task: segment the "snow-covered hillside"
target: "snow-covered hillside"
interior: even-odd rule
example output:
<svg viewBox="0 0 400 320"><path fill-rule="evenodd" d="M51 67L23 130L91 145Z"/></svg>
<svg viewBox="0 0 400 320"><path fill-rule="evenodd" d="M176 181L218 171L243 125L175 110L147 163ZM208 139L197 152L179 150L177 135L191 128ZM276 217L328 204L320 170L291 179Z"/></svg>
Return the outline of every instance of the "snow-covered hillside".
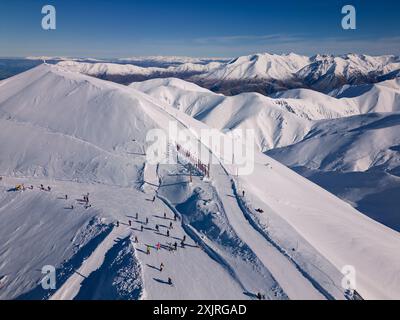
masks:
<svg viewBox="0 0 400 320"><path fill-rule="evenodd" d="M286 55L259 54L239 57L213 71L198 76L199 82L203 85L228 93L255 91L267 94L271 94L280 90L303 88L307 88L326 93L345 85L370 84L395 78L400 69L400 58L396 56L371 56L356 54L350 54L338 56L328 55L318 55L311 57L300 56L293 53Z"/></svg>
<svg viewBox="0 0 400 320"><path fill-rule="evenodd" d="M205 65L211 62L227 62L232 60L228 58L206 57L202 57L204 58L198 57L199 58L194 57L176 56L137 56L135 57L122 58L118 60L122 62L138 63L142 64L144 62L150 62L163 65L169 65L192 64L201 64Z"/></svg>
<svg viewBox="0 0 400 320"><path fill-rule="evenodd" d="M306 88L326 93L339 89L346 85L369 85L383 81L395 79L400 71L400 58L396 56L372 56L357 54L335 55L317 55L310 57L299 55L293 53L280 55L265 53L258 53L233 59L213 58L167 57L136 57L113 60L99 60L87 58L47 57L31 57L27 59L41 60L46 59L52 63L59 63L63 68L123 84L128 84L135 81L141 81L158 78L175 77L193 82L213 91L230 95L235 95L246 92L256 92L269 96L281 91Z"/></svg>
<svg viewBox="0 0 400 320"><path fill-rule="evenodd" d="M334 88L340 87L345 84L356 84L368 82L368 81L375 82L381 77L400 69L400 58L396 56L373 56L354 54L341 55L343 56L323 55L318 55L312 58L312 62L301 70L297 72L296 76L304 81L305 84L318 91L328 92Z"/></svg>
<svg viewBox="0 0 400 320"><path fill-rule="evenodd" d="M274 97L285 98L289 103L292 98L302 102L307 113L318 111L322 105L324 110L343 110L342 116L346 116L377 112L396 112L400 111L400 78L394 79L374 84L362 85L356 85L352 86L346 85L333 91L328 95L315 91L307 89L297 89L289 90L275 94Z"/></svg>
<svg viewBox="0 0 400 320"><path fill-rule="evenodd" d="M400 137L399 133L400 119L399 113L385 113L381 114L369 114L341 119L322 121L315 124L303 141L288 147L269 151L267 154L294 169L303 175L346 200L364 213L394 229L400 231L400 219L397 214L400 203L397 195L400 190Z"/></svg>
<svg viewBox="0 0 400 320"><path fill-rule="evenodd" d="M134 83L130 87L137 89L199 120L214 128L224 131L238 129L255 129L257 149L264 151L280 146L286 146L301 140L309 130L311 123L308 117L302 117L302 113L298 115L295 110L296 102L293 107L255 93L247 93L231 97L217 94L191 83L175 78L157 79Z"/></svg>
<svg viewBox="0 0 400 320"><path fill-rule="evenodd" d="M236 128L251 128L256 130L257 146L263 151L272 150L268 154L299 172L358 208L363 212L388 226L399 230L400 221L395 214L398 206L397 197L392 196L398 189L398 138L398 126L395 120L400 107L399 99L400 89L398 79L382 82L374 85L354 86L346 86L335 92L330 96L308 89L297 89L275 94L276 99L271 99L255 94L246 94L230 97L215 94L193 84L177 79L158 79L132 84L132 86L218 129L230 129L233 122ZM376 120L375 112L384 112L380 130L365 130L365 125ZM278 105L282 110L276 111ZM288 147L270 150L279 147Z"/></svg>
<svg viewBox="0 0 400 320"><path fill-rule="evenodd" d="M120 75L122 76L135 74L136 75L144 75L148 76L155 73L166 71L162 68L156 68L152 67L146 68L137 66L130 64L124 65L126 64L104 63L88 63L72 61L63 61L58 63L59 66L70 71L74 72L78 72L84 74L93 76L110 75Z"/></svg>
<svg viewBox="0 0 400 320"><path fill-rule="evenodd" d="M239 57L222 66L221 67L202 76L207 79L216 79L220 81L230 80L266 79L286 80L292 78L295 73L310 63L310 58L305 56L301 56L293 53L285 55L280 55L264 53L262 54L258 54Z"/></svg>
<svg viewBox="0 0 400 320"><path fill-rule="evenodd" d="M132 87L154 97L163 102L186 113L210 126L220 130L245 129L255 129L257 146L263 152L271 149L290 145L302 140L309 131L314 120L334 119L374 112L387 112L400 111L400 79L390 80L373 85L345 87L332 96L308 89L294 89L275 94L273 99L256 93L246 93L231 97L215 93L194 84L175 78L168 78L164 79L155 79L131 84Z"/></svg>
<svg viewBox="0 0 400 320"><path fill-rule="evenodd" d="M366 299L400 297L398 273L400 265L400 234L366 217L336 197L261 153L255 154L255 171L249 175L235 178L238 167L225 163L222 152L211 148L210 142L200 139L199 131L210 127L186 114L135 89L67 71L58 66L43 65L0 83L0 117L2 125L0 164L0 214L2 218L0 237L0 299L43 299L254 299L257 292L265 294L267 299L344 299L341 269L348 265L354 266L357 278L357 291ZM153 128L167 130L171 121L177 122L180 129L191 128L188 149L206 151L207 158L212 162L210 179L193 169L186 157L176 152L176 140L170 135L170 152L180 163L151 165L145 156L148 145L146 134ZM57 289L45 292L38 283L41 277L40 270L45 263L57 267ZM88 192L91 198L88 204L81 197ZM52 187L49 192L37 187L41 185ZM23 183L26 189L14 187Z"/></svg>
<svg viewBox="0 0 400 320"><path fill-rule="evenodd" d="M189 62L176 65L172 65L167 67L141 67L136 65L130 64L104 63L106 62L95 63L71 61L62 61L57 64L63 68L73 72L77 72L88 75L98 77L107 78L108 76L115 77L139 76L147 78L164 77L173 75L190 76L194 74L199 74L211 71L221 66L221 62L211 62L203 64L201 63L195 63Z"/></svg>

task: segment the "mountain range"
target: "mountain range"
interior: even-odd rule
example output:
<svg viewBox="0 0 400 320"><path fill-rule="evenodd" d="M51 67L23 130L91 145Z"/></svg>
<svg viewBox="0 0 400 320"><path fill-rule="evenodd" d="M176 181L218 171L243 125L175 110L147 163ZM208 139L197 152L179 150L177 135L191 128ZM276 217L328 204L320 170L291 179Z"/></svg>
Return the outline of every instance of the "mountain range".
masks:
<svg viewBox="0 0 400 320"><path fill-rule="evenodd" d="M74 63L66 61L59 62L62 66L71 68L72 70L125 84L135 81L149 80L154 78L175 77L192 82L218 93L223 93L227 95L234 95L245 92L258 92L265 95L269 95L290 89L305 88L310 89L324 93L328 93L345 85L356 85L371 84L396 78L400 73L400 58L396 56L372 56L357 54L335 55L317 55L310 57L298 55L293 53L281 55L265 53L239 57L229 61L205 59L178 59L161 57L148 60L141 58L122 60L117 64L100 62L89 65L78 61ZM151 69L148 61L157 62L155 69ZM145 65L146 70L134 66ZM128 63L135 63L133 66Z"/></svg>
<svg viewBox="0 0 400 320"><path fill-rule="evenodd" d="M357 293L365 299L398 298L400 285L398 276L400 236L398 232L371 219L334 195L296 173L264 153L257 151L254 156L254 172L238 177L236 165L227 163L224 152L214 149L199 131L210 129L212 114L221 118L223 126L233 127L253 115L261 123L269 116L286 117L281 124L298 119L310 126L307 135L318 134L317 121L351 121L352 117L312 120L289 110L284 104L257 94L225 97L180 80L168 79L151 87L152 83L126 86L84 75L59 66L45 64L0 82L0 120L2 124L0 167L0 213L2 217L0 228L0 299L256 299L259 291L269 299L351 299L342 283L343 272L349 265L357 269ZM177 123L180 129L190 129L185 145L192 155L179 151L177 137L168 134L169 154L179 161L151 163L146 155L149 145L147 133L153 129L167 131L170 121ZM200 99L221 101L222 114L210 105L197 104L190 107L174 105L155 96L161 86L172 88L171 98L179 94L189 102L196 93ZM40 286L41 268L50 264L57 269L57 289L46 291ZM378 116L367 118L363 131L396 125L397 118ZM397 159L357 162L382 165L395 172ZM206 175L195 167L194 157L210 164L210 173ZM247 114L248 102L254 102L255 110ZM396 135L389 129L387 147ZM235 112L222 117L228 108L235 108ZM232 139L219 131L218 138ZM90 199L89 204L82 199L83 194Z"/></svg>

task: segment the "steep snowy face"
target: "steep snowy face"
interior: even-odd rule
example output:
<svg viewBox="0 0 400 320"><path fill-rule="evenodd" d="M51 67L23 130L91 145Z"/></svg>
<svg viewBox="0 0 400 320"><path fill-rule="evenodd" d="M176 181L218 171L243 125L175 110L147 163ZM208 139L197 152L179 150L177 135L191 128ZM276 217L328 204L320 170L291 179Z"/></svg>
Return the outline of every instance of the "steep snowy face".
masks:
<svg viewBox="0 0 400 320"><path fill-rule="evenodd" d="M275 95L273 99L254 93L248 93L230 97L215 93L188 82L173 78L166 79L156 79L131 84L132 87L184 112L212 127L222 130L243 129L253 128L256 132L257 146L264 152L272 148L283 147L301 141L310 129L312 121L328 119L334 119L375 112L386 112L399 111L400 105L399 97L400 91L399 80L392 80L374 85L364 86L346 86L331 96L315 91L307 89L297 89L285 91Z"/></svg>
<svg viewBox="0 0 400 320"><path fill-rule="evenodd" d="M395 112L400 111L400 78L374 84L356 85L352 86L348 85L343 86L338 89L333 91L328 95L315 91L307 89L294 89L275 94L274 97L285 99L293 104L293 100L304 105L304 111L310 114L318 110L338 115L333 117L326 114L314 119L325 119L369 113L378 112Z"/></svg>
<svg viewBox="0 0 400 320"><path fill-rule="evenodd" d="M173 78L167 79L155 79L131 84L131 87L143 92L203 122L209 126L220 130L249 129L255 130L257 147L263 151L276 147L289 145L298 141L307 133L311 123L310 118L301 111L301 107L295 100L292 106L280 100L274 100L255 93L248 93L230 97L214 93L189 82Z"/></svg>
<svg viewBox="0 0 400 320"><path fill-rule="evenodd" d="M64 71L56 66L43 65L3 82L0 87L0 119L2 130L7 133L0 141L2 154L8 156L0 157L0 171L8 174L42 176L104 182L131 186L137 179L138 170L143 164L143 158L130 156L131 153L144 154L145 133L156 126L152 118L147 115L146 110L152 103L142 98L140 93L135 94L134 90L110 83L89 77Z"/></svg>
<svg viewBox="0 0 400 320"><path fill-rule="evenodd" d="M370 217L395 230L400 231L400 220L397 213L400 202L398 195L400 190L400 113L374 113L340 119L320 121L314 125L307 136L299 143L283 148L269 151L267 154L284 164L294 169L312 181L350 203L359 210Z"/></svg>
<svg viewBox="0 0 400 320"><path fill-rule="evenodd" d="M396 112L400 111L400 77L395 79L386 81L371 85L345 86L330 94L335 96L345 103L347 102L354 101L361 113L378 112Z"/></svg>
<svg viewBox="0 0 400 320"><path fill-rule="evenodd" d="M308 57L297 55L292 53L287 55L278 55L265 53L239 57L222 66L213 72L203 75L202 77L207 79L226 80L235 80L239 79L243 80L254 79L273 79L282 80L291 79L294 73L310 63L310 61Z"/></svg>
<svg viewBox="0 0 400 320"><path fill-rule="evenodd" d="M400 144L399 125L400 127L400 115L397 113L383 114L368 114L340 119L320 121L314 124L304 140L289 147L275 150L268 152L275 158L292 167L299 166L304 166L310 169L350 172L357 171L365 171L375 169L390 171L398 171L400 168L400 155L397 149Z"/></svg>
<svg viewBox="0 0 400 320"><path fill-rule="evenodd" d="M396 78L400 71L400 58L396 56L371 56L356 54L350 54L338 56L330 55L318 55L311 57L302 56L293 53L281 55L264 53L238 57L232 60L170 57L141 57L118 60L114 63L103 61L76 59L66 60L62 57L58 64L68 70L124 84L158 78L175 77L191 81L211 90L228 95L234 95L245 92L257 92L269 96L277 92L284 91L289 89L306 88L321 92L328 93L345 85L351 85L372 84Z"/></svg>
<svg viewBox="0 0 400 320"><path fill-rule="evenodd" d="M297 72L296 77L300 79L307 85L319 91L328 92L333 89L346 84L355 84L367 82L375 82L382 76L400 69L400 61L399 57L393 56L372 56L351 54L341 56L319 55L311 58L312 62Z"/></svg>

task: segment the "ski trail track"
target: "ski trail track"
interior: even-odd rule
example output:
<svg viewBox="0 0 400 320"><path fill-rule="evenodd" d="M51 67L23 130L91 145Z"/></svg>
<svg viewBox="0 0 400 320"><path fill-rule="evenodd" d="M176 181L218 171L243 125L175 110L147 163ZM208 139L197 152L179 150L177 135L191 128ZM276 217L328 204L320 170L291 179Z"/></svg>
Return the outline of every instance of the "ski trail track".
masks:
<svg viewBox="0 0 400 320"><path fill-rule="evenodd" d="M306 300L319 299L327 299L298 269L292 262L277 249L261 234L253 227L245 217L244 214L238 204L235 194L226 195L228 189L232 191L231 182L231 178L226 169L209 148L193 134L193 139L203 147L209 151L212 158L217 161L212 163L220 163L217 165L212 165L212 171L213 183L219 195L225 195L220 197L230 223L235 231L243 241L253 250L264 265L271 273L290 299ZM173 120L178 122L182 129L191 129L183 122L179 118L176 112L174 115L158 103L150 99L155 104Z"/></svg>

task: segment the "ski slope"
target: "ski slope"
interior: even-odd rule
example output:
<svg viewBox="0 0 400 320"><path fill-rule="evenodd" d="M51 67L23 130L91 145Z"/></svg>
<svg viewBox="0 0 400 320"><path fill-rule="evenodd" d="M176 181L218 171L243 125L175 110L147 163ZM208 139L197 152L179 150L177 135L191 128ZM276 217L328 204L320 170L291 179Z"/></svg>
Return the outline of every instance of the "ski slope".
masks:
<svg viewBox="0 0 400 320"><path fill-rule="evenodd" d="M137 90L64 70L58 66L43 65L0 84L0 117L8 134L0 138L1 147L8 151L0 157L0 174L4 177L2 181L0 214L10 212L3 221L5 230L13 234L14 242L0 241L0 276L4 283L0 298L71 299L253 299L259 291L268 299L345 299L341 270L347 264L355 265L357 272L357 290L366 299L398 298L400 285L397 275L400 259L396 253L400 243L400 234L364 216L347 204L263 154L256 153L256 168L252 174L235 178L236 167L225 163L220 152L210 149L209 141L202 141L199 134L207 125ZM198 173L189 182L187 160L174 153L176 141L170 135L171 153L180 160L178 164L149 165L144 154L147 149L146 132L154 128L167 130L170 120L178 121L180 127L192 130L188 147L195 154L199 147L209 152L207 158L217 160L212 166L210 180ZM61 273L56 292L42 292L38 285L41 263L54 264ZM98 237L82 229L82 224L70 225L79 218L86 217L88 212L99 219ZM42 252L40 261L32 260L29 255L22 255L18 265L11 255L15 248L30 253ZM36 235L41 241L36 243L20 226L36 225ZM55 255L54 250L43 250L42 241L63 248L63 257ZM52 224L68 233L64 238L46 233ZM22 183L35 186L34 190L7 192L11 187ZM92 207L85 209L79 200L89 191ZM185 235L184 247L172 252L168 249L176 240L179 245ZM37 205L38 218L29 210L35 198L42 199ZM53 186L50 192L38 190L40 183ZM62 196L69 194L68 206L73 204L75 209L69 210ZM167 231L169 222L174 223L168 238ZM162 262L166 265L163 271L156 270ZM263 208L264 214L257 214L255 208ZM50 224L42 218L55 217ZM240 190L246 190L246 197L239 196ZM159 241L161 248L158 252L155 247ZM172 280L171 286L166 282L169 276ZM131 242L137 235L139 243ZM17 278L12 270L20 272ZM145 254L150 245L150 255ZM81 158L87 152L87 160ZM76 246L82 250L71 250Z"/></svg>
<svg viewBox="0 0 400 320"><path fill-rule="evenodd" d="M300 142L289 147L271 150L268 155L294 169L326 189L338 195L370 217L398 231L400 230L400 220L397 214L399 204L397 195L400 185L399 173L400 159L398 147L400 143L399 134L399 113L374 113L335 120L327 120L316 123L305 138Z"/></svg>

